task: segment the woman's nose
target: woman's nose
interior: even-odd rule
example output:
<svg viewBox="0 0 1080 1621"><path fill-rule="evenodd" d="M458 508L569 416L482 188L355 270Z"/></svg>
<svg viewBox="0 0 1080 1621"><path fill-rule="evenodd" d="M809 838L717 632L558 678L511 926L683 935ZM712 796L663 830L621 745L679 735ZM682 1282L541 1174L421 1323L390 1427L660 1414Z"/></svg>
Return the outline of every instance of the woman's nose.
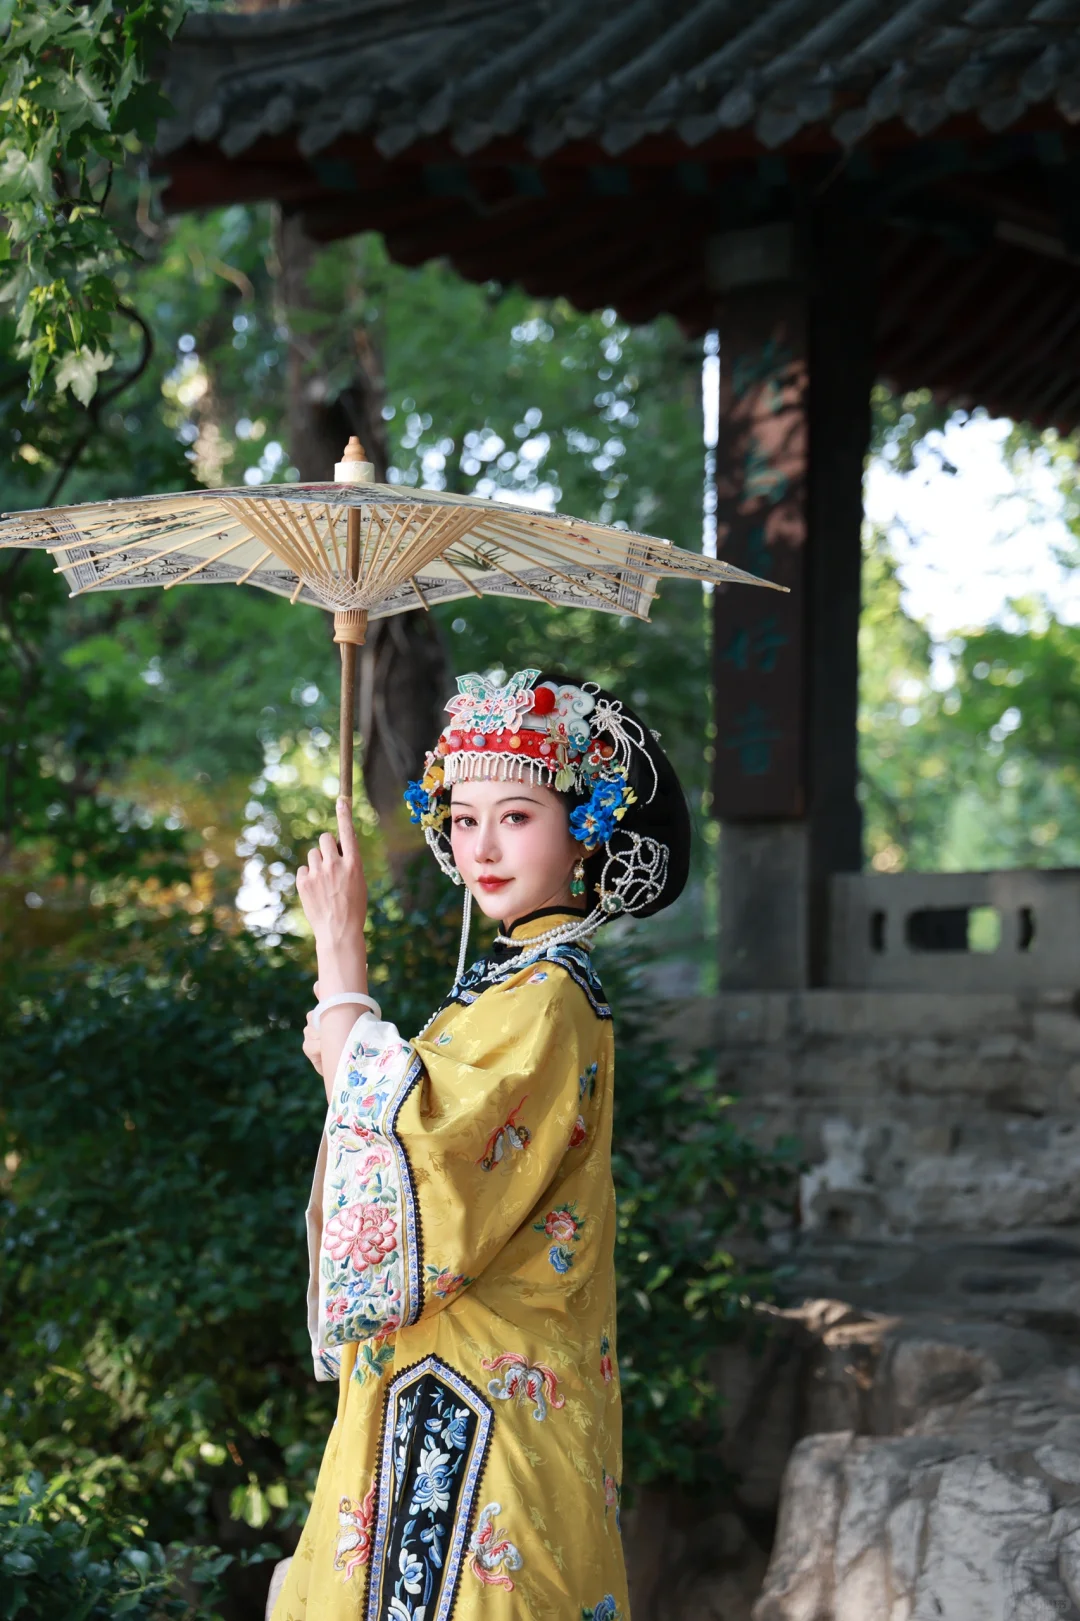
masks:
<svg viewBox="0 0 1080 1621"><path fill-rule="evenodd" d="M475 850L477 860L484 862L497 861L499 854L499 847L497 833L497 825L493 825L482 819L478 831Z"/></svg>

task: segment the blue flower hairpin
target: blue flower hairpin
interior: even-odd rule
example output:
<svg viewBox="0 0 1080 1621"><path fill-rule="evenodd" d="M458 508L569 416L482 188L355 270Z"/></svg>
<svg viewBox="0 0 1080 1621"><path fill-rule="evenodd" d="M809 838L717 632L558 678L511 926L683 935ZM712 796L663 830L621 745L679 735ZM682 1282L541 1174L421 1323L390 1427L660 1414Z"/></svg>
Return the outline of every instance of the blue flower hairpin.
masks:
<svg viewBox="0 0 1080 1621"><path fill-rule="evenodd" d="M590 854L611 837L628 807L637 800L625 777L614 776L598 780L587 802L574 810L569 817L570 830L574 838L583 843Z"/></svg>

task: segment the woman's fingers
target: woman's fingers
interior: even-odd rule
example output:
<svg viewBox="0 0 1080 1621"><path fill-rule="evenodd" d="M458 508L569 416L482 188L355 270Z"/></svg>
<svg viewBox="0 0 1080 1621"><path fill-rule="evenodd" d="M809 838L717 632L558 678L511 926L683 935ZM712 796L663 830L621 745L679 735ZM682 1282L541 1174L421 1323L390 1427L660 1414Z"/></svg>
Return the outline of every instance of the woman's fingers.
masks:
<svg viewBox="0 0 1080 1621"><path fill-rule="evenodd" d="M351 801L339 796L336 807L339 841L341 853L347 863L359 859L359 850L353 821Z"/></svg>
<svg viewBox="0 0 1080 1621"><path fill-rule="evenodd" d="M332 862L338 855L337 843L332 834L324 831L320 836L319 847L322 856Z"/></svg>

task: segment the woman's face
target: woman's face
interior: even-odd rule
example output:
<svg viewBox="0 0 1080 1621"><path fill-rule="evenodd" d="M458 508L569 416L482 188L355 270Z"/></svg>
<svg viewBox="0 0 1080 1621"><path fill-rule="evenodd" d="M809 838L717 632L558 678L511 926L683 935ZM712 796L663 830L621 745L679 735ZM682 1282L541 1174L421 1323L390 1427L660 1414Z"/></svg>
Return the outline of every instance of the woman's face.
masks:
<svg viewBox="0 0 1080 1621"><path fill-rule="evenodd" d="M452 785L450 839L457 868L477 904L487 917L508 923L537 911L570 905L570 882L574 866L583 853L581 844L571 836L565 799L553 789L496 781L474 781Z"/></svg>

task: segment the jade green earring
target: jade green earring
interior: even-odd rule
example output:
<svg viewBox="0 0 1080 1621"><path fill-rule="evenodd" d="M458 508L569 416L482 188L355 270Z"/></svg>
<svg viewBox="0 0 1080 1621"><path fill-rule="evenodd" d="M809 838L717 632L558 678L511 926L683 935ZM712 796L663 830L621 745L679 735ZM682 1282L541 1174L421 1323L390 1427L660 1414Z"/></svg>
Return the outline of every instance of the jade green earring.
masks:
<svg viewBox="0 0 1080 1621"><path fill-rule="evenodd" d="M584 859L579 859L574 867L570 887L570 894L574 897L583 896L585 892L584 871Z"/></svg>

